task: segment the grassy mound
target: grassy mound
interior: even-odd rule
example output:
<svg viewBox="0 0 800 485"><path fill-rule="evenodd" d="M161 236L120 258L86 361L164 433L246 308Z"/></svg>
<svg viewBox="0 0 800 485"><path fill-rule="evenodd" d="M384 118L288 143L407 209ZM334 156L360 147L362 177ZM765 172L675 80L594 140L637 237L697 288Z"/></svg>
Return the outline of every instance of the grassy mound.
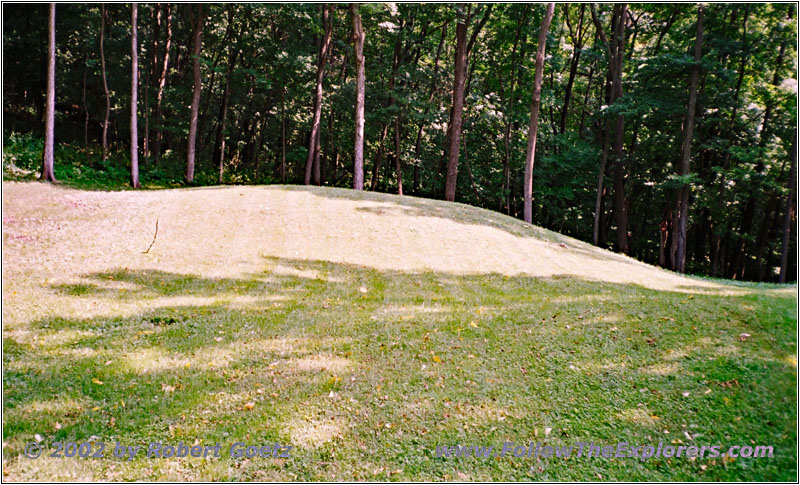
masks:
<svg viewBox="0 0 800 485"><path fill-rule="evenodd" d="M333 189L277 186L210 188L131 192L88 192L36 183L3 183L4 462L8 480L568 480L796 480L797 288L747 284L683 277L492 212L444 202ZM531 440L559 446L581 442L692 445L772 445L775 451L772 459L474 458L435 458L435 446L528 444ZM133 459L23 458L22 449L38 437L44 442L93 440L130 445L222 442L223 458ZM225 450L234 442L294 445L289 459L229 458Z"/></svg>

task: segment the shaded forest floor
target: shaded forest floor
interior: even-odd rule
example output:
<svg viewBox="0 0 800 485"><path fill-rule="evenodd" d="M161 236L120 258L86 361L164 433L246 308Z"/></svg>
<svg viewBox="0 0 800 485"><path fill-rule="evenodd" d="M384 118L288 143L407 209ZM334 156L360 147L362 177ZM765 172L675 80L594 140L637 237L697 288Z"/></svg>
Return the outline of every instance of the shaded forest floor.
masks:
<svg viewBox="0 0 800 485"><path fill-rule="evenodd" d="M797 288L682 277L492 212L445 202L334 189L276 186L223 187L135 192L90 192L36 183L3 182L3 457L6 480L225 480L796 480ZM502 445L534 441L570 445L578 442L693 445L770 444L776 450L773 459L635 459L435 458L436 445ZM21 450L38 435L47 444L61 440L145 445L149 442L223 444L223 458L119 459L25 458ZM233 442L294 445L290 459L230 458L224 450Z"/></svg>

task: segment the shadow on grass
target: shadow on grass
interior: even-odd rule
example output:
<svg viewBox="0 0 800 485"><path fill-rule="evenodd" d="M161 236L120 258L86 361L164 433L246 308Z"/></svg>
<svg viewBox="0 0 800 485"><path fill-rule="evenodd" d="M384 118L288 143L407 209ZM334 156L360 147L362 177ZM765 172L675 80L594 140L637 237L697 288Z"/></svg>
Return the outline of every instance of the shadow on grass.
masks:
<svg viewBox="0 0 800 485"><path fill-rule="evenodd" d="M28 325L36 339L15 335L4 337L4 456L16 457L36 433L50 442L63 439L79 441L92 437L138 444L149 442L290 442L297 448L290 461L236 461L234 478L433 480L465 476L470 479L587 480L601 473L604 479L659 480L786 480L796 475L796 367L787 358L796 353L795 297L785 294L725 297L653 291L632 285L603 284L576 279L390 272L322 261L267 258L265 272L220 279L158 271L114 271L85 275L80 282L51 288L78 304L146 301L137 312L83 319L51 318ZM685 444L770 444L779 450L774 459L733 461L629 460L444 459L432 457L435 445L545 442L558 445L585 441L646 444L677 440ZM231 479L200 463L195 478ZM141 468L126 478L154 478ZM737 337L743 331L752 335L746 342Z"/></svg>

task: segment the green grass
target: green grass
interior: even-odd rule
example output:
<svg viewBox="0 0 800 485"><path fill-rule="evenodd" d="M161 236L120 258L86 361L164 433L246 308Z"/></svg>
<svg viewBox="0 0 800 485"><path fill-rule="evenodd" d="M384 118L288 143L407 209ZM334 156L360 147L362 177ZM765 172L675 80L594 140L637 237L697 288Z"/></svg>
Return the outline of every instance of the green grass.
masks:
<svg viewBox="0 0 800 485"><path fill-rule="evenodd" d="M3 363L3 461L7 480L555 480L792 481L797 479L796 286L748 285L681 277L493 213L441 202L330 189L287 187L239 187L138 192L84 192L41 184L5 182L4 186ZM583 441L648 444L660 442L687 445L763 444L776 447L772 459L623 459L435 458L436 445L495 445L535 441L568 445ZM24 458L20 451L38 434L45 442L90 440L138 445L152 441L214 444L279 442L294 445L291 459L137 459L133 461ZM160 232L150 253L142 254L152 239L156 217Z"/></svg>

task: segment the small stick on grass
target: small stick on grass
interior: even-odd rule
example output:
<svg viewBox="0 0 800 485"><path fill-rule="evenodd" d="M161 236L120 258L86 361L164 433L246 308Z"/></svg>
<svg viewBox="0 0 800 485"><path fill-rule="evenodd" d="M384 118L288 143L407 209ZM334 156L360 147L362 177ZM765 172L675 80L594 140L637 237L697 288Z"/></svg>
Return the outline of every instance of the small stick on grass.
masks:
<svg viewBox="0 0 800 485"><path fill-rule="evenodd" d="M153 240L147 249L142 253L145 254L149 253L150 250L154 244L156 240L158 232L158 218L157 218L155 227L155 231Z"/></svg>

